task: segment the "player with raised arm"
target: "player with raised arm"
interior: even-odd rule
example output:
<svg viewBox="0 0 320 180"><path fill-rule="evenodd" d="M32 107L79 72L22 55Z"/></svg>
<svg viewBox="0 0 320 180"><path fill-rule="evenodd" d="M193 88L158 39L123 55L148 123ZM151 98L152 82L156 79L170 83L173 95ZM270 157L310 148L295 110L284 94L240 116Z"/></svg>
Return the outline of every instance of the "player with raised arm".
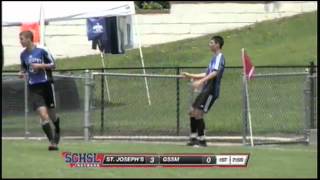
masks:
<svg viewBox="0 0 320 180"><path fill-rule="evenodd" d="M195 74L184 72L181 74L186 78L192 79L193 81L192 85L193 89L201 89L200 94L196 98L189 113L190 119L190 126L191 130L190 139L187 145L194 146L198 146L198 145L203 147L207 146L204 130L205 130L205 123L203 117L205 113L207 113L215 101L219 97L220 91L220 85L224 70L225 64L225 60L224 56L221 50L225 40L220 36L213 36L210 41L209 44L210 49L214 54L205 73Z"/></svg>
<svg viewBox="0 0 320 180"><path fill-rule="evenodd" d="M42 128L48 139L50 143L48 150L58 150L58 146L60 135L59 119L56 115L55 108L55 93L52 74L52 69L54 69L55 65L53 57L49 51L44 48L37 47L33 42L33 35L31 31L22 31L19 35L21 45L25 48L20 54L21 64L20 78L24 78L26 73L28 76L28 86L30 97L34 110L38 112L41 120L41 124ZM54 125L49 124L51 119Z"/></svg>

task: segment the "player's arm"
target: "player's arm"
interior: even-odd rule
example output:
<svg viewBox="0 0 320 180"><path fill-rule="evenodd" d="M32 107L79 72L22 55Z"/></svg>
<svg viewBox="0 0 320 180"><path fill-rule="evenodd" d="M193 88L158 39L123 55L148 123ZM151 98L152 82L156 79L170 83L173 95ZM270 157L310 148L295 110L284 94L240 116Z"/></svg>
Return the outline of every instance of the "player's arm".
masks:
<svg viewBox="0 0 320 180"><path fill-rule="evenodd" d="M198 88L202 86L208 81L215 78L217 76L218 72L219 71L212 71L211 73L204 77L194 82L193 82L192 86L195 88Z"/></svg>
<svg viewBox="0 0 320 180"><path fill-rule="evenodd" d="M192 84L194 88L198 88L202 86L208 81L216 77L220 70L221 70L222 64L223 62L224 64L224 57L222 56L220 56L216 63L212 66L208 68L209 74L202 78L198 80L193 82L193 84Z"/></svg>
<svg viewBox="0 0 320 180"><path fill-rule="evenodd" d="M27 68L25 64L22 59L22 57L20 57L20 63L21 61L20 70L18 74L18 76L21 80L22 79L25 77L25 73Z"/></svg>
<svg viewBox="0 0 320 180"><path fill-rule="evenodd" d="M21 69L18 74L18 76L21 80L22 79L25 77L25 71Z"/></svg>
<svg viewBox="0 0 320 180"><path fill-rule="evenodd" d="M43 48L44 60L44 64L42 64L36 63L32 64L32 68L37 70L38 69L44 69L42 70L51 69L55 69L55 61L52 55L47 49Z"/></svg>
<svg viewBox="0 0 320 180"><path fill-rule="evenodd" d="M216 77L218 73L219 72L215 70L215 71L212 72L206 76L199 80L205 83L206 82Z"/></svg>
<svg viewBox="0 0 320 180"><path fill-rule="evenodd" d="M48 69L53 69L56 67L54 65L50 64L44 64L34 63L31 65L34 70L45 69L43 70Z"/></svg>
<svg viewBox="0 0 320 180"><path fill-rule="evenodd" d="M201 79L205 77L206 75L206 73L193 74L191 73L186 72L182 72L182 74L185 78L192 79Z"/></svg>

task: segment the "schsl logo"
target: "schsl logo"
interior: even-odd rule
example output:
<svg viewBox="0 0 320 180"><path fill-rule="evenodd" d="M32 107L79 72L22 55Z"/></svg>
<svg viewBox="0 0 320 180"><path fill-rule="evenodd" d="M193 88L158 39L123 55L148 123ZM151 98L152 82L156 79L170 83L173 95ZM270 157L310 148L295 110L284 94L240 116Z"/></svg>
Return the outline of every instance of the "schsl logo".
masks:
<svg viewBox="0 0 320 180"><path fill-rule="evenodd" d="M62 154L64 161L68 164L70 165L68 166L72 168L77 167L99 167L100 165L101 159L104 157L99 157L97 153L79 153L63 152Z"/></svg>

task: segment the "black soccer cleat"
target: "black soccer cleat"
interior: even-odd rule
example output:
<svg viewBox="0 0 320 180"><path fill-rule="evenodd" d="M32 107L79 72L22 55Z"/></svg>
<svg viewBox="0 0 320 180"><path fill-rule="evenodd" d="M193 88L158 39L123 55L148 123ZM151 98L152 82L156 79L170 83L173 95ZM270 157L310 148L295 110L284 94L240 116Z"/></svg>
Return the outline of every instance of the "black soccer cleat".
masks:
<svg viewBox="0 0 320 180"><path fill-rule="evenodd" d="M49 151L57 151L58 149L58 147L56 146L50 145L48 148Z"/></svg>
<svg viewBox="0 0 320 180"><path fill-rule="evenodd" d="M201 147L207 147L207 143L206 140L199 140L198 146L199 145Z"/></svg>
<svg viewBox="0 0 320 180"><path fill-rule="evenodd" d="M197 138L190 138L189 143L188 141L187 146L193 146L198 145L198 141Z"/></svg>
<svg viewBox="0 0 320 180"><path fill-rule="evenodd" d="M54 139L55 143L57 143L58 144L60 140L60 120L58 117L54 123L55 127L55 134Z"/></svg>

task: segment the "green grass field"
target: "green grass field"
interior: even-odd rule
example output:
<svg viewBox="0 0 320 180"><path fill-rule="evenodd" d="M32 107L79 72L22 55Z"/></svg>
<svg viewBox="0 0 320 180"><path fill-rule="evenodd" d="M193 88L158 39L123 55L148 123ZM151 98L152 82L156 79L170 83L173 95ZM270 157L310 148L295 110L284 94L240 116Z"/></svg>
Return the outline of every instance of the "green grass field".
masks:
<svg viewBox="0 0 320 180"><path fill-rule="evenodd" d="M63 141L61 146L59 152L48 152L46 149L48 144L44 141L21 140L13 141L4 140L2 143L2 177L5 178L317 178L317 152L316 147L312 146L297 145L277 146L258 146L253 148L240 146L210 146L206 148L195 148L182 145L168 144L153 144L132 142L98 141L86 143L79 141ZM91 168L69 168L62 158L61 153L65 151L79 153L79 152L116 153L153 153L157 154L166 153L210 153L214 154L227 153L250 153L250 157L247 168L230 168L228 169L216 168L192 169L188 168L177 168L173 169L167 168L149 168L145 169L133 168L105 168L101 169Z"/></svg>
<svg viewBox="0 0 320 180"><path fill-rule="evenodd" d="M145 177L166 177L189 178L194 177L211 178L253 178L266 177L281 178L296 177L313 178L317 177L317 149L313 146L294 145L245 147L234 146L230 147L212 146L200 149L170 144L159 145L155 144L142 144L134 142L97 141L86 143L79 141L62 141L60 152L47 152L47 141L33 141L3 140L2 145L2 167L3 177L68 177L73 178L94 177L98 178ZM227 59L227 66L241 66L241 48L246 48L255 65L307 65L311 61L317 62L317 12L313 12L284 19L263 22L246 28L218 33L225 37L224 53ZM150 80L150 91L153 104L159 106L148 106L142 79L125 79L109 78L112 101L108 103L104 112L106 116L104 135L114 134L119 135L146 135L150 134L163 135L175 135L176 131L176 108L175 80ZM60 155L62 151L80 152L129 153L234 153L251 152L248 168L242 169L71 169L67 167ZM303 86L303 78L281 78L276 80L264 79L250 82L253 112L252 111L254 133L275 133L279 132L298 133L303 131L301 122L301 105ZM242 102L241 69L226 69L222 85L221 97L207 116L207 135L242 135ZM153 46L143 49L146 66L206 66L211 56L207 46L211 34L206 36ZM58 112L63 119L61 123L64 135L83 135L83 109L71 112L64 111ZM57 60L57 69L78 68L96 68L101 67L100 55L89 56ZM130 50L124 55L108 55L106 63L108 67L140 67L139 50ZM180 135L188 135L189 123L187 113L189 102L189 89L187 82L181 81ZM24 118L21 114L2 118L2 133L6 134L24 136ZM100 119L99 102L97 101L97 108L92 111L92 117L95 135L99 135L100 125ZM29 115L29 127L32 135L38 134L42 135L37 116ZM304 68L273 69L267 68L257 68L256 73L285 72L302 72ZM175 71L168 70L164 71L150 70L146 73L156 73L175 74ZM83 83L78 82L80 99L83 99ZM98 84L94 93L98 100L101 94ZM19 66L8 66L4 70L18 70ZM130 88L123 87L124 81ZM265 95L274 98L264 99ZM96 79L97 85L101 79ZM197 71L202 69L195 69L191 71Z"/></svg>

